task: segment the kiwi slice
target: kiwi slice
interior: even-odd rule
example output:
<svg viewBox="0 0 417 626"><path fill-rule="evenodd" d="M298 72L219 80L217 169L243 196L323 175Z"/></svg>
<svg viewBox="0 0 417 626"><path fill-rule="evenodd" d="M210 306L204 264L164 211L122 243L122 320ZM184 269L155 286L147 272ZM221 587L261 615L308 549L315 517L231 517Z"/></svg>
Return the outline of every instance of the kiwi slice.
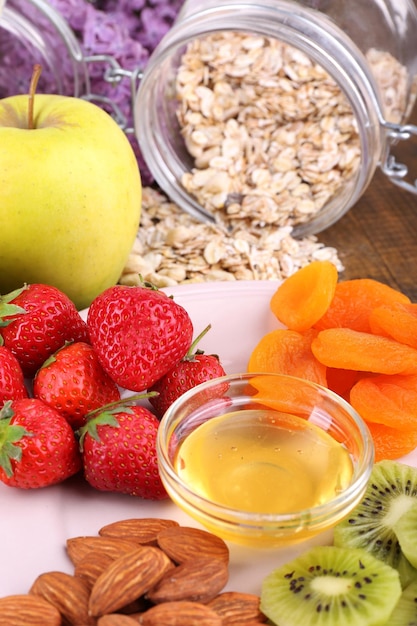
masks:
<svg viewBox="0 0 417 626"><path fill-rule="evenodd" d="M366 549L373 555L399 571L403 588L417 578L417 570L406 557L402 549L395 529L401 518L417 504L417 469L399 462L386 460L379 462L374 465L364 497L358 506L343 520L334 529L334 546ZM417 542L417 526L410 538L410 541Z"/></svg>
<svg viewBox="0 0 417 626"><path fill-rule="evenodd" d="M398 521L394 524L393 529L396 534L402 551L404 555L414 568L417 568L417 497L416 499L416 503L400 517Z"/></svg>
<svg viewBox="0 0 417 626"><path fill-rule="evenodd" d="M319 546L311 549L294 560L275 570L264 579L261 590L261 611L274 623L280 626L379 626L386 623L401 595L402 591L398 572L370 554L366 550L338 548L333 546Z"/></svg>
<svg viewBox="0 0 417 626"><path fill-rule="evenodd" d="M413 581L403 592L389 619L389 626L417 626L417 581Z"/></svg>

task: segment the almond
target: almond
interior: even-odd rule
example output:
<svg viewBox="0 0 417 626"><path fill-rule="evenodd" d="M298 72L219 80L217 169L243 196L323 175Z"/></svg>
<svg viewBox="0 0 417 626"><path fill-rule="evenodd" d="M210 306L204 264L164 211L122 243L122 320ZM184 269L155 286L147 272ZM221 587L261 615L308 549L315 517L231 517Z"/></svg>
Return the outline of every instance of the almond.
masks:
<svg viewBox="0 0 417 626"><path fill-rule="evenodd" d="M56 607L63 617L71 623L78 624L85 626L96 623L88 616L89 589L82 579L63 572L55 571L40 574L33 583L29 593L35 595L42 597L51 604Z"/></svg>
<svg viewBox="0 0 417 626"><path fill-rule="evenodd" d="M81 536L67 539L66 544L67 553L70 559L75 566L92 550L98 550L116 558L123 554L136 549L140 545L136 542L125 539L108 537L92 536Z"/></svg>
<svg viewBox="0 0 417 626"><path fill-rule="evenodd" d="M134 551L121 556L112 563L97 579L91 591L89 606L90 615L99 616L117 611L126 605L132 602L144 594L160 580L167 570L173 567L172 563L163 551L156 547L148 546L141 546Z"/></svg>
<svg viewBox="0 0 417 626"><path fill-rule="evenodd" d="M92 550L87 553L85 557L78 562L74 569L74 575L82 578L90 589L91 589L97 579L103 572L115 559L115 557L99 550Z"/></svg>
<svg viewBox="0 0 417 626"><path fill-rule="evenodd" d="M102 536L127 539L131 539L141 544L156 544L157 535L162 530L169 527L178 527L179 523L171 519L153 518L133 518L117 521L109 524L103 527L99 530L99 535Z"/></svg>
<svg viewBox="0 0 417 626"><path fill-rule="evenodd" d="M0 599L0 626L60 626L62 621L61 615L57 608L41 597L25 594L8 595Z"/></svg>
<svg viewBox="0 0 417 626"><path fill-rule="evenodd" d="M208 603L208 606L218 613L222 617L222 621L223 626L235 626L257 623L264 623L267 619L260 610L260 600L259 596L253 594L231 591L221 593Z"/></svg>
<svg viewBox="0 0 417 626"><path fill-rule="evenodd" d="M169 570L157 584L146 595L147 599L156 604L172 601L190 601L206 603L213 599L223 588L227 582L228 578L228 565L216 558L204 557L198 557L185 562L173 569Z"/></svg>
<svg viewBox="0 0 417 626"><path fill-rule="evenodd" d="M177 602L168 602L157 605L149 609L141 615L138 622L144 626L222 626L222 621L220 616L206 605L196 602L181 601Z"/></svg>
<svg viewBox="0 0 417 626"><path fill-rule="evenodd" d="M164 529L158 534L157 539L158 544L163 551L176 563L181 563L197 556L206 556L218 559L228 564L229 560L229 550L227 544L219 537L207 531L201 529L190 527L179 526Z"/></svg>

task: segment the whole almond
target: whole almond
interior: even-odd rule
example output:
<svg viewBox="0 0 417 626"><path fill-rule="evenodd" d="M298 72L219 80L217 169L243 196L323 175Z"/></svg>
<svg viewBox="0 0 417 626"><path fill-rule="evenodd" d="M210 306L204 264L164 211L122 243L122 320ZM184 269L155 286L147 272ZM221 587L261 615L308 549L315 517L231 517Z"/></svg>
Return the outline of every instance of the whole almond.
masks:
<svg viewBox="0 0 417 626"><path fill-rule="evenodd" d="M179 523L171 519L153 518L133 518L117 521L109 524L103 527L98 531L101 536L129 539L135 540L139 544L152 544L156 545L157 534L162 530L169 527L178 527Z"/></svg>
<svg viewBox="0 0 417 626"><path fill-rule="evenodd" d="M133 551L121 556L112 563L97 579L91 591L89 605L89 613L93 616L99 616L117 611L126 605L132 602L144 594L160 580L167 570L173 567L172 563L165 553L157 547L149 546L142 546Z"/></svg>
<svg viewBox="0 0 417 626"><path fill-rule="evenodd" d="M234 626L266 622L267 618L260 610L260 599L258 595L240 592L231 591L221 593L208 603L208 606L218 613L222 618L223 622L223 626Z"/></svg>
<svg viewBox="0 0 417 626"><path fill-rule="evenodd" d="M174 562L179 563L192 559L198 556L206 556L219 559L227 564L229 561L229 550L227 544L219 537L207 531L192 527L177 526L164 529L158 534L157 539L158 544L161 548Z"/></svg>
<svg viewBox="0 0 417 626"><path fill-rule="evenodd" d="M14 595L10 595L0 598L0 626L60 626L62 621L61 615L57 608L41 597L27 594L18 594Z"/></svg>
<svg viewBox="0 0 417 626"><path fill-rule="evenodd" d="M222 621L220 616L206 605L196 602L181 601L177 602L168 602L157 605L149 609L141 615L138 622L144 626L222 626Z"/></svg>
<svg viewBox="0 0 417 626"><path fill-rule="evenodd" d="M206 603L213 599L224 587L228 580L228 568L227 564L217 558L203 557L198 557L182 563L175 568L168 571L163 577L146 595L147 599L156 604L172 601L191 601L195 602Z"/></svg>
<svg viewBox="0 0 417 626"><path fill-rule="evenodd" d="M66 544L67 553L70 559L75 566L92 550L98 550L116 558L125 553L137 549L139 542L130 541L126 539L109 537L91 536L81 536L67 539Z"/></svg>
<svg viewBox="0 0 417 626"><path fill-rule="evenodd" d="M82 578L90 589L91 589L97 579L110 564L117 558L99 550L92 550L86 554L86 556L78 562L74 569L74 575Z"/></svg>
<svg viewBox="0 0 417 626"><path fill-rule="evenodd" d="M96 623L89 616L88 612L89 590L86 584L82 579L60 571L53 571L43 573L36 578L28 593L42 597L51 604L56 607L63 617L71 623L85 626Z"/></svg>

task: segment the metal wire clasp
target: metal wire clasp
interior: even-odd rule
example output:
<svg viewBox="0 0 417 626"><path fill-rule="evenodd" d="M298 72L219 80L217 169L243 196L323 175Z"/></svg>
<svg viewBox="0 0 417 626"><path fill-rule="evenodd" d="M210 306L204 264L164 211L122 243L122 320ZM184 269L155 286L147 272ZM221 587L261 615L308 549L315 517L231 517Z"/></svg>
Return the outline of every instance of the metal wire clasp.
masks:
<svg viewBox="0 0 417 626"><path fill-rule="evenodd" d="M396 157L391 152L391 148L401 140L409 140L413 135L417 135L417 126L411 124L401 125L388 122L384 120L382 126L387 130L387 139L384 152L381 158L381 162L380 167L384 174L395 184L411 193L417 194L417 178L412 183L405 180L406 176L410 173L407 165L397 162Z"/></svg>
<svg viewBox="0 0 417 626"><path fill-rule="evenodd" d="M104 54L85 56L83 60L86 64L93 63L104 63L103 77L105 81L113 86L126 79L130 81L131 103L131 111L134 111L134 104L139 83L143 75L143 70L139 67L132 70L127 70L121 67L114 57ZM134 127L129 124L129 120L114 100L104 95L92 93L90 91L83 95L82 98L107 107L111 115L126 134L134 134Z"/></svg>

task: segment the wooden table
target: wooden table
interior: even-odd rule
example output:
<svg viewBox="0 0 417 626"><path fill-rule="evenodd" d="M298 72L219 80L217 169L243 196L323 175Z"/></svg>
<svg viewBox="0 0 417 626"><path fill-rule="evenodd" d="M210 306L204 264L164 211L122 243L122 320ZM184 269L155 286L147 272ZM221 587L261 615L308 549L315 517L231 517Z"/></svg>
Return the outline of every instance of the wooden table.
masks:
<svg viewBox="0 0 417 626"><path fill-rule="evenodd" d="M339 257L346 268L340 279L368 277L382 281L406 293L413 301L417 302L417 195L404 191L394 184L378 169L370 185L358 203L341 219L334 225L318 234L318 239L327 245L333 245L338 251ZM417 177L417 136L401 144L396 153L401 163L405 163L409 168L411 176L410 180ZM409 122L417 125L417 108Z"/></svg>

